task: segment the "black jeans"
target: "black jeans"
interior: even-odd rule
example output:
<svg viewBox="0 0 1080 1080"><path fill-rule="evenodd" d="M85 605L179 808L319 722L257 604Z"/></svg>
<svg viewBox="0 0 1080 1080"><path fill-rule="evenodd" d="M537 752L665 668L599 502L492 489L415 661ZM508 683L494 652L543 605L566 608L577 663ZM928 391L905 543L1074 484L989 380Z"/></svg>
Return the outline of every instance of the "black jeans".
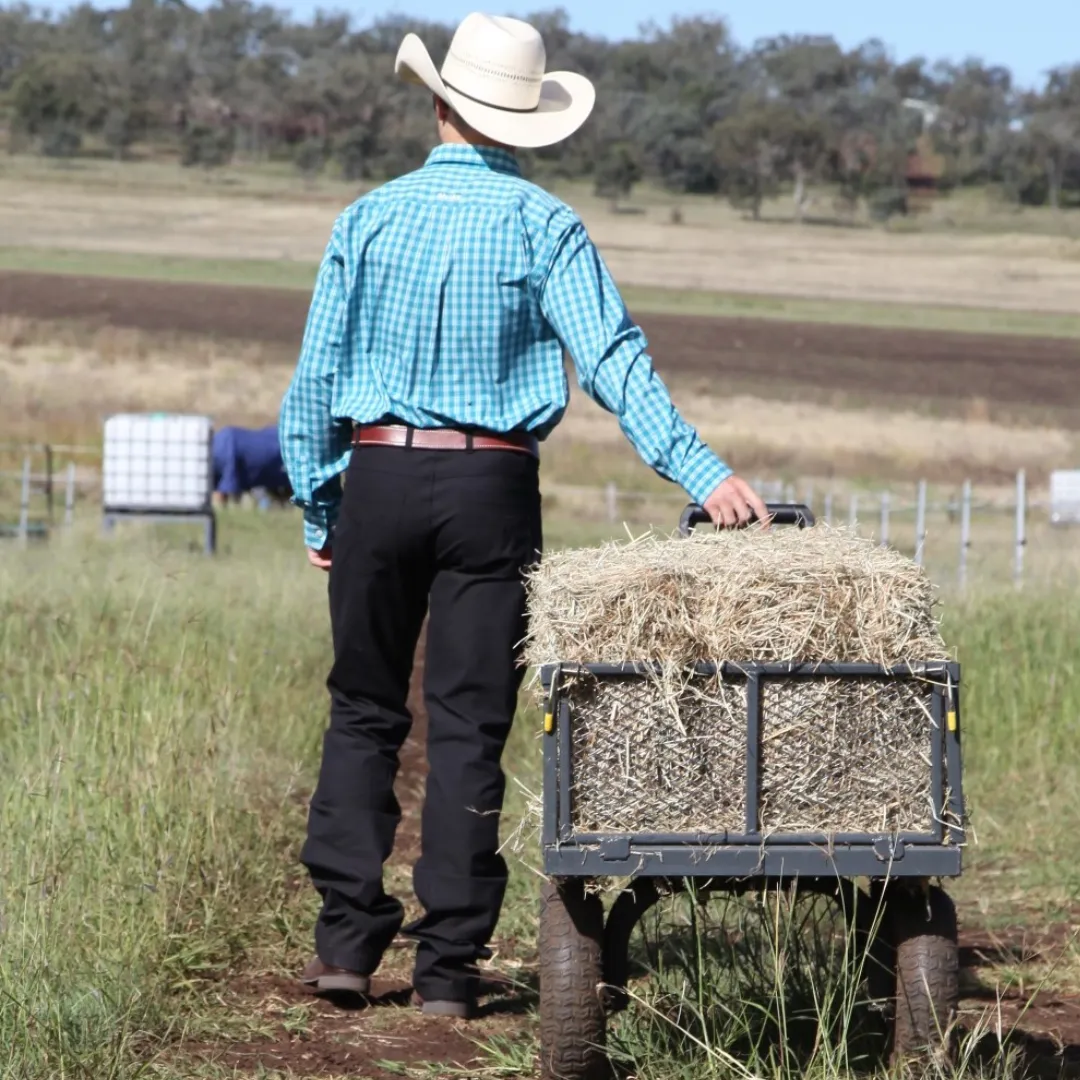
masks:
<svg viewBox="0 0 1080 1080"><path fill-rule="evenodd" d="M406 703L414 655L424 618L428 614L424 690L428 719L428 775L422 818L421 856L414 868L414 890L426 913L405 931L418 941L413 987L427 1000L468 1000L472 990L468 970L486 951L503 903L508 869L497 848L505 779L500 765L523 674L518 651L526 629L523 571L538 560L542 544L538 466L534 457L515 451L438 451L385 447L354 448L346 478L328 585L335 660L328 681L332 709L302 859L324 903L316 926L316 950L323 962L370 975L404 922L402 904L383 890L383 864L391 853L401 811L393 791L400 749L412 725Z"/></svg>

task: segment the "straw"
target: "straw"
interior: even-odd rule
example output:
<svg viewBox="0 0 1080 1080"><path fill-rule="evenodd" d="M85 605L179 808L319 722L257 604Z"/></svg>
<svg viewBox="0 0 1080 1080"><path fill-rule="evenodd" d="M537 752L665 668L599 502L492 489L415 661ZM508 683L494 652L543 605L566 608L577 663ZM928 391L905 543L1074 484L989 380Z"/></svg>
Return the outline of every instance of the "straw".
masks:
<svg viewBox="0 0 1080 1080"><path fill-rule="evenodd" d="M530 629L525 648L530 665L649 661L660 665L656 676L611 680L572 673L566 683L573 717L573 819L579 829L602 832L745 832L747 708L745 679L697 676L691 671L697 662L863 662L890 666L950 659L936 620L934 587L913 560L844 529L816 528L699 533L682 540L650 534L637 540L551 554L531 575L528 583ZM934 821L930 776L932 687L917 678L895 682L818 678L808 681L788 678L763 681L760 769L761 830L826 832L928 830Z"/></svg>

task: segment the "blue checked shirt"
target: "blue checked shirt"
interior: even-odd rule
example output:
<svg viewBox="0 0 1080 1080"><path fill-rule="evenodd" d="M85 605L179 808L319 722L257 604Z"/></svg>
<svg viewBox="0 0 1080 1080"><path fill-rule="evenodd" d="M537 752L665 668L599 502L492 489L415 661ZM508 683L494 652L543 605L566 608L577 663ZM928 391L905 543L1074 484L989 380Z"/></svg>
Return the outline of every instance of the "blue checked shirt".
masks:
<svg viewBox="0 0 1080 1080"><path fill-rule="evenodd" d="M527 429L543 440L563 417L570 395L562 354L570 354L582 389L615 417L642 460L702 503L731 472L677 412L647 353L647 340L629 315L606 266L574 211L522 177L514 156L505 150L443 144L432 151L424 167L377 188L352 204L336 220L317 277L297 367L284 398L279 423L281 450L297 503L304 511L304 543L317 550L330 541L342 493L340 477L349 458L352 424L394 419L419 427L469 426L497 432Z"/></svg>

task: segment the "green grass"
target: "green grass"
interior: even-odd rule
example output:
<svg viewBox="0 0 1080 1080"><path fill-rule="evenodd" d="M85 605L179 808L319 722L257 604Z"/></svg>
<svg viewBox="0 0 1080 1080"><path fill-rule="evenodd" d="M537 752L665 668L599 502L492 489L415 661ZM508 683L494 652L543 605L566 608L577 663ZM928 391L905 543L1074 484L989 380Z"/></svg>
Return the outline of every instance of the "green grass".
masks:
<svg viewBox="0 0 1080 1080"><path fill-rule="evenodd" d="M39 273L85 275L122 279L136 279L178 283L197 283L310 290L314 284L317 266L283 260L189 258L176 256L74 251L10 247L0 247L0 270Z"/></svg>
<svg viewBox="0 0 1080 1080"><path fill-rule="evenodd" d="M0 559L0 755L6 780L0 798L0 1043L3 1075L24 1080L103 1080L260 1075L219 1066L196 1067L176 1055L183 1045L259 1043L277 1026L308 1022L283 1008L269 1016L231 998L220 980L230 970L291 972L309 948L313 898L294 884L305 803L318 761L329 641L324 578L305 567L294 515L238 513L223 520L219 557L202 558L197 530L124 531L110 544L83 533L25 553L5 548ZM1080 762L1073 750L1080 713L1080 610L1074 590L988 591L949 601L947 631L963 662L966 774L978 839L957 892L967 921L1053 920L1078 903L1080 879L1073 856L1080 823ZM734 908L727 913L759 943L755 968L732 970L722 937L689 924L686 910L671 910L650 934L669 943L663 955L643 953L657 977L634 986L640 1002L614 1026L614 1047L645 1078L849 1076L853 1064L827 1039L807 1055L780 1056L774 972L760 966L777 947L759 916ZM516 862L500 933L501 960L518 963L525 983L535 969L535 876ZM535 717L526 713L508 751L510 826L525 807L520 785L538 791ZM527 1015L514 1035L494 1033L485 1076L530 1075L535 1021ZM548 546L594 541L607 531L599 525L550 520ZM843 1017L843 987L823 982L818 1004Z"/></svg>
<svg viewBox="0 0 1080 1080"><path fill-rule="evenodd" d="M968 308L824 300L627 286L621 290L628 306L634 313L645 313L857 325L870 327L1072 338L1080 338L1080 315L1034 313ZM282 260L216 259L0 246L0 270L97 276L111 278L311 290L317 270L314 265Z"/></svg>
<svg viewBox="0 0 1080 1080"><path fill-rule="evenodd" d="M3 934L0 940L0 1037L8 1077L102 1080L132 1077L187 1027L198 1031L197 987L219 974L286 916L281 905L282 853L295 840L296 813L284 813L300 781L308 782L321 719L315 676L326 648L319 584L285 548L261 541L254 559L242 536L232 535L221 559L212 563L179 551L122 542L112 548L89 542L13 558L5 551L0 570L0 749L6 780L0 801L6 839L0 852Z"/></svg>

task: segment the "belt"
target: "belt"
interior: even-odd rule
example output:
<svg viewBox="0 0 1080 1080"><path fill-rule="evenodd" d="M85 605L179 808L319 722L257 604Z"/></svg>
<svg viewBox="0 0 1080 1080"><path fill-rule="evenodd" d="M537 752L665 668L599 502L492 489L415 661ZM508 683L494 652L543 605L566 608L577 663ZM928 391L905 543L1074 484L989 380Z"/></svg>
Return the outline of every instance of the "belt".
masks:
<svg viewBox="0 0 1080 1080"><path fill-rule="evenodd" d="M464 432L454 429L424 429L394 424L357 426L353 429L352 446L375 445L430 450L508 450L526 453L539 458L539 443L535 436L521 432L513 432L502 435Z"/></svg>

